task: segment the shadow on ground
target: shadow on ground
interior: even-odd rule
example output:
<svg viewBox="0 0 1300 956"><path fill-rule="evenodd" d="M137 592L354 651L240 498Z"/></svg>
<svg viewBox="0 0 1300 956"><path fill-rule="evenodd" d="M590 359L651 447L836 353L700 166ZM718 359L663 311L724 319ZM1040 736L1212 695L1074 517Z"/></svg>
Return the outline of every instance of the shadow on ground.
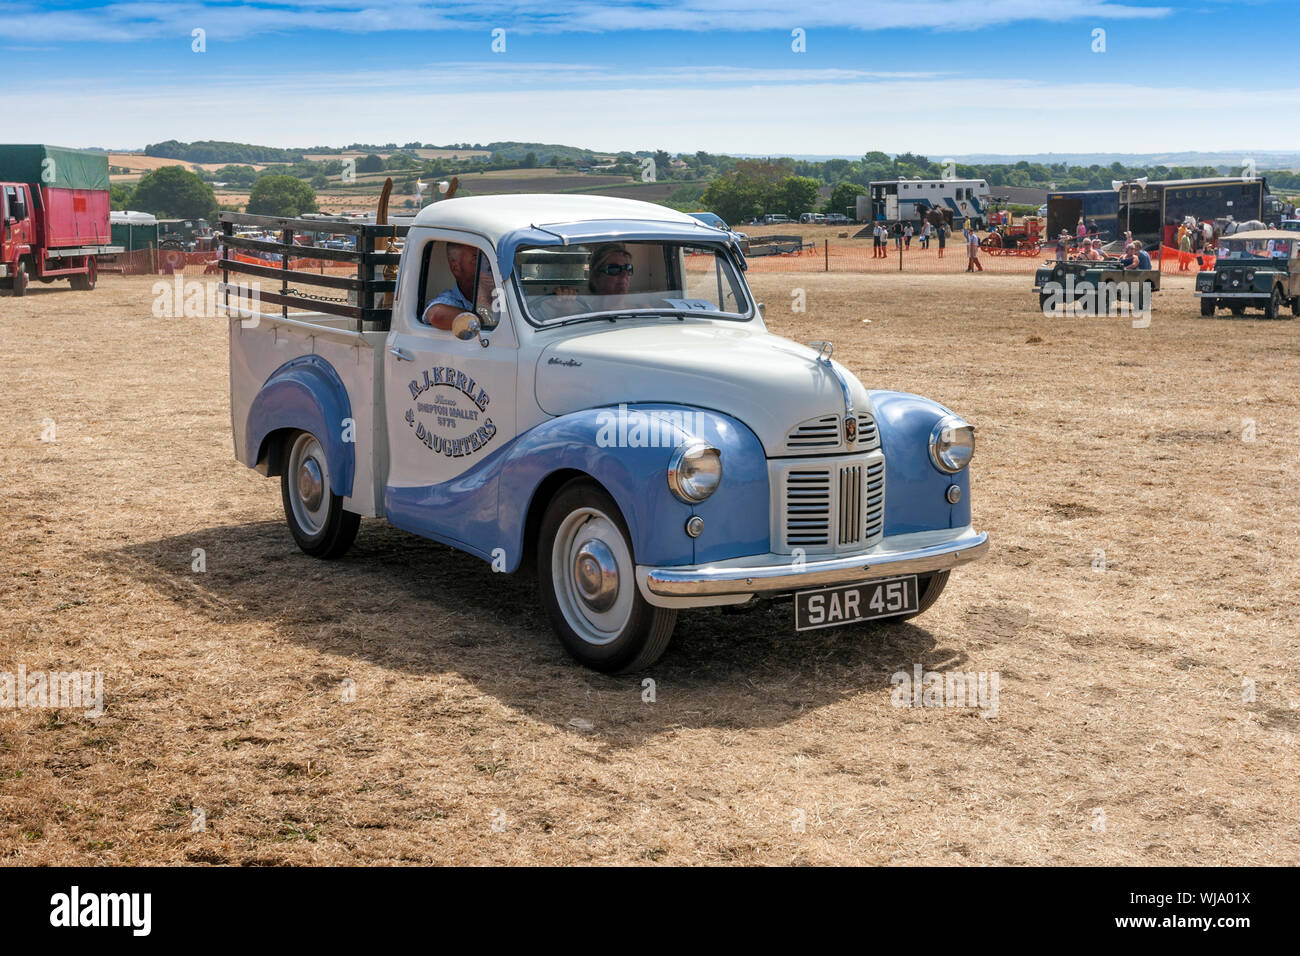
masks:
<svg viewBox="0 0 1300 956"><path fill-rule="evenodd" d="M593 719L596 735L620 744L670 730L695 727L749 728L778 725L846 697L890 690L890 677L919 663L927 670L945 670L963 665L966 654L939 647L923 624L888 622L795 633L791 603L771 603L747 612L707 609L680 613L675 638L665 657L642 673L611 677L586 670L566 656L539 605L535 576L495 574L487 563L375 521L365 521L353 549L342 559L326 563L301 554L280 521L215 527L98 553L96 560L161 593L184 611L232 628L231 639L238 641L242 624L273 624L285 637L325 653L361 658L390 669L421 675L456 673L505 705L564 728L587 703L606 716ZM659 700L671 694L672 707L642 706L642 681L652 677ZM192 571L197 549L202 549L206 571Z"/></svg>

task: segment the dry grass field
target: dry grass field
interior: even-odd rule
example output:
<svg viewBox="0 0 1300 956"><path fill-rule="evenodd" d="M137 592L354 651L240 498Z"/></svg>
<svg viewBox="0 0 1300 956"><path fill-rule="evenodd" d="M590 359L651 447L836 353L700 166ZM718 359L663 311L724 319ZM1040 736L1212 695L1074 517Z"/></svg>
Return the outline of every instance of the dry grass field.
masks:
<svg viewBox="0 0 1300 956"><path fill-rule="evenodd" d="M1025 276L755 275L773 330L802 341L823 337L869 386L907 389L940 399L979 426L972 492L976 521L993 539L987 559L959 570L935 609L913 621L794 634L789 604L743 614L683 613L669 654L644 674L606 678L572 664L549 631L530 580L493 574L486 564L369 520L346 558L326 564L301 555L284 527L277 485L234 462L230 433L224 320L152 318L149 278L106 278L89 294L37 284L27 299L0 298L0 365L7 410L0 427L6 513L0 549L0 671L102 670L106 712L96 719L68 710L0 710L0 861L6 864L656 863L665 864L1300 864L1297 497L1300 322L1201 320L1187 279L1167 278L1149 329L1115 318L1043 318ZM891 674L924 670L997 673L998 711L892 706ZM794 284L807 292L808 313L790 314Z"/></svg>

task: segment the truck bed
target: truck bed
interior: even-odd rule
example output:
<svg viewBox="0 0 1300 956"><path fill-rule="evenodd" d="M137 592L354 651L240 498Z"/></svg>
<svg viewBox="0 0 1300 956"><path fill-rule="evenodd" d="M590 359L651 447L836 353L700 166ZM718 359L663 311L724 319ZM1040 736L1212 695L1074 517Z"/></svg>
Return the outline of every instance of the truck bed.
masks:
<svg viewBox="0 0 1300 956"><path fill-rule="evenodd" d="M251 405L264 383L283 365L305 356L320 356L336 371L347 391L355 441L356 467L352 494L343 500L346 509L368 517L382 514L384 485L387 473L387 446L382 357L388 333L384 331L356 331L348 327L351 319L317 313L291 313L289 317L263 313L246 318L229 317L231 417L236 459L251 467L258 464L246 446L246 432ZM263 462L260 471L274 471L277 463ZM346 426L341 422L333 424L341 430Z"/></svg>

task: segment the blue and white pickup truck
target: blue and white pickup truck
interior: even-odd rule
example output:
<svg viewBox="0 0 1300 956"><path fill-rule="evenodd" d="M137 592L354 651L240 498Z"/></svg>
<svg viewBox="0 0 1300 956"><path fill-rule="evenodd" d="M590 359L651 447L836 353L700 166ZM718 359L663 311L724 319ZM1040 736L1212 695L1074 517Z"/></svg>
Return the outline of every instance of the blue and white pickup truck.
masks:
<svg viewBox="0 0 1300 956"><path fill-rule="evenodd" d="M232 420L236 458L267 476L279 476L288 528L304 552L335 559L351 546L361 516L383 518L396 527L473 554L505 572L535 567L542 602L563 645L579 662L603 672L627 672L654 662L668 645L679 610L792 596L797 631L921 613L938 599L953 568L983 555L988 537L972 527L969 474L974 428L943 405L908 393L868 389L818 341L806 347L770 333L744 279L745 261L729 235L666 207L614 198L523 195L449 199L421 210L405 237L387 327L311 312L230 318Z"/></svg>

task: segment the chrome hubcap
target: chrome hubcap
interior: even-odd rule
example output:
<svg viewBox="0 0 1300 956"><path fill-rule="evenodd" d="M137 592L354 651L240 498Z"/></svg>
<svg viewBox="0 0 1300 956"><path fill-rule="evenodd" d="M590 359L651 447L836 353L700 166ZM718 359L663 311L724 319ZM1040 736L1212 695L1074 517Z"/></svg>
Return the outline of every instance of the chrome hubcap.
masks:
<svg viewBox="0 0 1300 956"><path fill-rule="evenodd" d="M297 475L298 492L301 499L308 510L315 511L319 506L323 492L323 481L320 466L314 458L308 458L302 462Z"/></svg>
<svg viewBox="0 0 1300 956"><path fill-rule="evenodd" d="M621 532L609 517L596 508L580 506L565 517L557 531L552 547L551 575L554 593L565 619L573 630L583 641L596 646L608 644L622 634L633 611L635 582L635 567L631 552Z"/></svg>
<svg viewBox="0 0 1300 956"><path fill-rule="evenodd" d="M307 433L302 433L297 438L291 450L287 471L290 502L295 520L307 535L317 535L325 526L329 517L330 501L329 493L330 483L328 465L323 448L315 437Z"/></svg>
<svg viewBox="0 0 1300 956"><path fill-rule="evenodd" d="M579 596L586 605L596 612L608 611L613 605L618 595L619 578L617 562L611 549L602 540L590 539L579 546L575 555L573 569L574 584Z"/></svg>

